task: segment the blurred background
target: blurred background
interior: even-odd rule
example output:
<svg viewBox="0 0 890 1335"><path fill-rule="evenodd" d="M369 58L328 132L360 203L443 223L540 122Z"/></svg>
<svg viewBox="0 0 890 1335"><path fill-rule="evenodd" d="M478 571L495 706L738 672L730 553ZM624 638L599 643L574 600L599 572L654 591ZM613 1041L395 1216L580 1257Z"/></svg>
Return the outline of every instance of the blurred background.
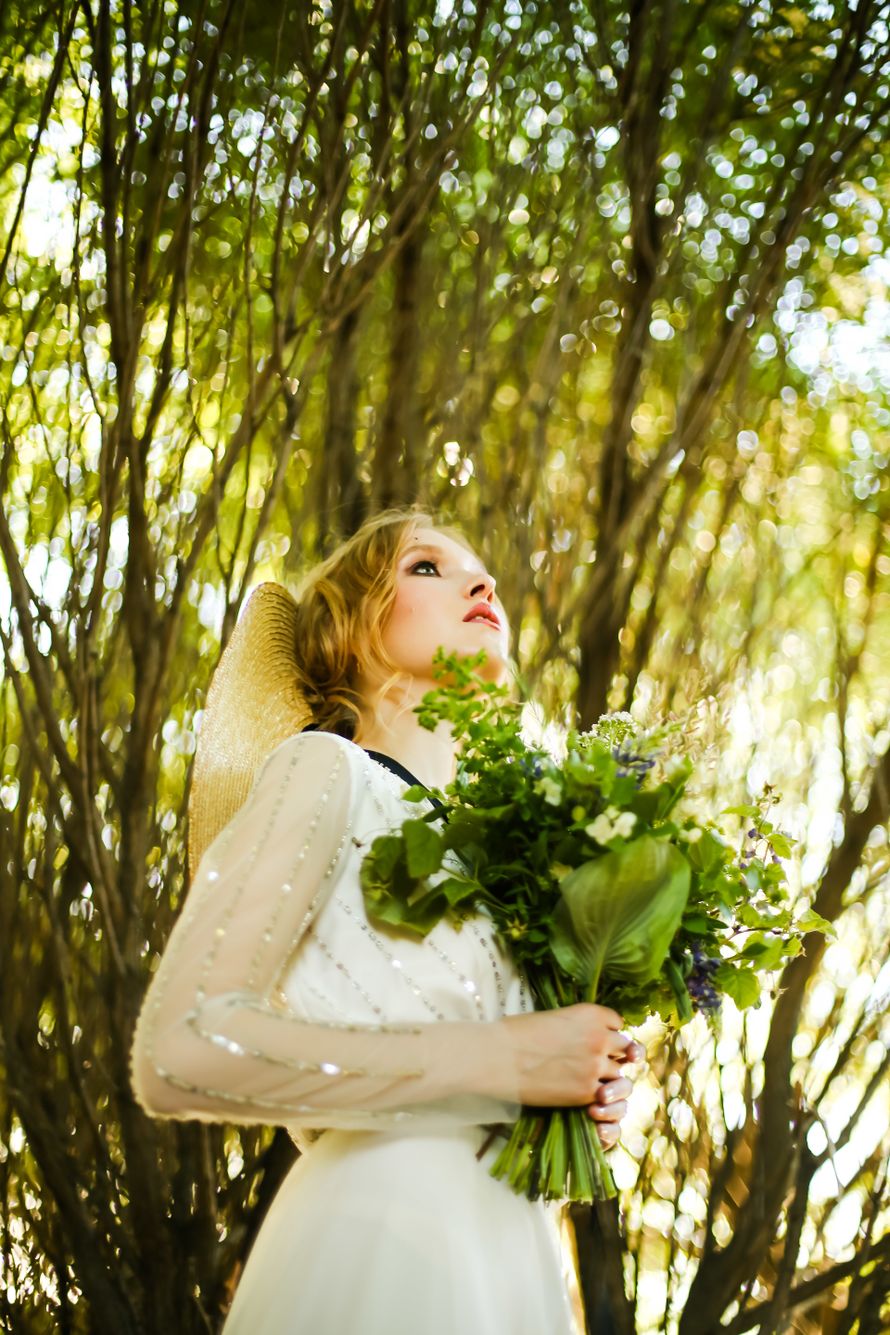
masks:
<svg viewBox="0 0 890 1335"><path fill-rule="evenodd" d="M0 1325L11 1331L151 1335L217 1332L252 1236L294 1152L284 1133L150 1122L135 1105L128 1084L128 1046L143 990L187 889L185 805L207 683L248 590L265 578L289 583L381 506L418 501L463 528L494 572L515 628L522 679L544 722L589 724L608 707L685 718L702 751L698 798L708 814L775 788L780 825L799 841L790 873L800 913L811 906L834 923L834 937L814 936L757 1009L650 1039L650 1057L615 1164L622 1210L578 1211L575 1220L589 1332L877 1335L890 1329L888 1016L890 746L890 159L890 5L869 0L632 0L9 0L0 7L0 847Z"/></svg>

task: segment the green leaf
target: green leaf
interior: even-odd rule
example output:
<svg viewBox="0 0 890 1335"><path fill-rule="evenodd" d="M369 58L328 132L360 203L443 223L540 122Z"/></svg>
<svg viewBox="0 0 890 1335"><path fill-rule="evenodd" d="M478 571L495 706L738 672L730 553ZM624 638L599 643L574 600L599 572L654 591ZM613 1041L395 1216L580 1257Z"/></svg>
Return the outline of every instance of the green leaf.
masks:
<svg viewBox="0 0 890 1335"><path fill-rule="evenodd" d="M428 798L430 794L430 790L425 786L421 784L413 784L402 795L402 799L414 803L418 803Z"/></svg>
<svg viewBox="0 0 890 1335"><path fill-rule="evenodd" d="M449 877L436 884L436 889L439 894L443 895L451 908L457 908L465 901L473 901L480 891L478 882L471 880L465 880L458 877Z"/></svg>
<svg viewBox="0 0 890 1335"><path fill-rule="evenodd" d="M737 914L738 920L741 925L747 927L760 927L766 925L768 920L759 910L749 903L744 903L739 906Z"/></svg>
<svg viewBox="0 0 890 1335"><path fill-rule="evenodd" d="M697 842L687 844L687 857L692 866L707 876L722 866L726 858L727 849L725 844L708 829L704 829L701 837Z"/></svg>
<svg viewBox="0 0 890 1335"><path fill-rule="evenodd" d="M369 889L388 885L394 873L397 864L402 856L403 844L400 836L391 834L377 837L373 842L369 853L363 861L360 876L362 886Z"/></svg>
<svg viewBox="0 0 890 1335"><path fill-rule="evenodd" d="M552 953L563 971L583 985L590 985L592 972L589 960L576 941L570 925L559 919L554 920L551 928L550 943Z"/></svg>
<svg viewBox="0 0 890 1335"><path fill-rule="evenodd" d="M816 931L822 932L832 937L836 935L834 927L830 920L823 917L813 910L808 908L795 922L794 926L797 930L805 932Z"/></svg>
<svg viewBox="0 0 890 1335"><path fill-rule="evenodd" d="M714 983L717 989L730 997L739 1009L744 1009L760 1002L762 988L757 975L750 968L736 968L730 965L720 965L714 976Z"/></svg>
<svg viewBox="0 0 890 1335"><path fill-rule="evenodd" d="M373 907L369 906L368 917L376 924L406 931L416 936L425 937L442 918L445 905L437 894L428 894L421 904L409 904L395 897L387 897L374 902Z"/></svg>
<svg viewBox="0 0 890 1335"><path fill-rule="evenodd" d="M743 958L753 961L758 970L766 970L778 967L782 962L786 954L785 943L781 938L766 936L760 933L756 933L751 936L741 952Z"/></svg>
<svg viewBox="0 0 890 1335"><path fill-rule="evenodd" d="M570 975L585 983L593 996L601 975L641 983L657 977L673 938L678 931L689 893L691 874L686 858L672 845L647 834L578 867L563 878L560 884L561 900L554 917L550 944L559 963Z"/></svg>
<svg viewBox="0 0 890 1335"><path fill-rule="evenodd" d="M769 842L777 854L781 857L790 857L794 842L787 836L776 831L770 833L769 838Z"/></svg>
<svg viewBox="0 0 890 1335"><path fill-rule="evenodd" d="M683 929L695 935L705 935L710 933L716 925L712 919L699 909L684 915L682 922Z"/></svg>
<svg viewBox="0 0 890 1335"><path fill-rule="evenodd" d="M407 820L402 824L401 833L404 841L407 870L411 878L422 878L430 875L440 868L445 849L445 845L442 836L428 824L421 820Z"/></svg>

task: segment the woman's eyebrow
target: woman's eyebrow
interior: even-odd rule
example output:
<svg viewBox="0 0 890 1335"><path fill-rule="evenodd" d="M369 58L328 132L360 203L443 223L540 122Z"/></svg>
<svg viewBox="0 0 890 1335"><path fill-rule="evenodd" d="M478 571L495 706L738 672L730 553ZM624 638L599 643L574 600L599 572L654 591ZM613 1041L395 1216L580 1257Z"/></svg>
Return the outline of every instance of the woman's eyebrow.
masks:
<svg viewBox="0 0 890 1335"><path fill-rule="evenodd" d="M440 556L443 555L443 549L435 544L417 543L407 547L402 555L406 557L416 552L433 552Z"/></svg>

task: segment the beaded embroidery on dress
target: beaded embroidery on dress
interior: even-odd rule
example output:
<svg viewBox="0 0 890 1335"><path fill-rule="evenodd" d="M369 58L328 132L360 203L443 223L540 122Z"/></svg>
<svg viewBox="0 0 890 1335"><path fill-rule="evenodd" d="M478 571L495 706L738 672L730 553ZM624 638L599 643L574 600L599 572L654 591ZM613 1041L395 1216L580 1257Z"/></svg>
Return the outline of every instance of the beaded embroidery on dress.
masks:
<svg viewBox="0 0 890 1335"><path fill-rule="evenodd" d="M155 1116L284 1125L305 1150L280 1189L253 1245L223 1335L573 1335L553 1210L520 1197L487 1172L498 1143L477 1159L490 1125L515 1119L517 1106L490 1092L515 1089L515 1065L502 1016L533 1008L527 990L481 915L458 929L441 922L423 942L381 932L367 922L359 880L360 863L373 838L418 812L401 797L408 785L353 743L329 733L307 733L286 740L268 759L246 804L206 852L142 1008L133 1047L133 1081L137 1099Z"/></svg>

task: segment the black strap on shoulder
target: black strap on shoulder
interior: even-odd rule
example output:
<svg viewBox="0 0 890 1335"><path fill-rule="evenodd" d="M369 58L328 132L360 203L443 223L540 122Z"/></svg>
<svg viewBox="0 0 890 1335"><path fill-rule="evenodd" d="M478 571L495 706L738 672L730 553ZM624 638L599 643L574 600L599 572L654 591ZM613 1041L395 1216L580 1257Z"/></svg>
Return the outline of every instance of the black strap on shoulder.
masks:
<svg viewBox="0 0 890 1335"><path fill-rule="evenodd" d="M424 784L402 764L393 758L377 751L366 748L362 748L368 756L408 784L427 788ZM431 794L428 799L434 807L445 810L444 804ZM308 732L320 730L316 724L310 723L301 731Z"/></svg>
<svg viewBox="0 0 890 1335"><path fill-rule="evenodd" d="M369 757L387 769L408 784L426 787L420 780L398 761L382 753L366 748L361 748L366 750ZM444 810L444 804L430 793L428 800L437 808Z"/></svg>

